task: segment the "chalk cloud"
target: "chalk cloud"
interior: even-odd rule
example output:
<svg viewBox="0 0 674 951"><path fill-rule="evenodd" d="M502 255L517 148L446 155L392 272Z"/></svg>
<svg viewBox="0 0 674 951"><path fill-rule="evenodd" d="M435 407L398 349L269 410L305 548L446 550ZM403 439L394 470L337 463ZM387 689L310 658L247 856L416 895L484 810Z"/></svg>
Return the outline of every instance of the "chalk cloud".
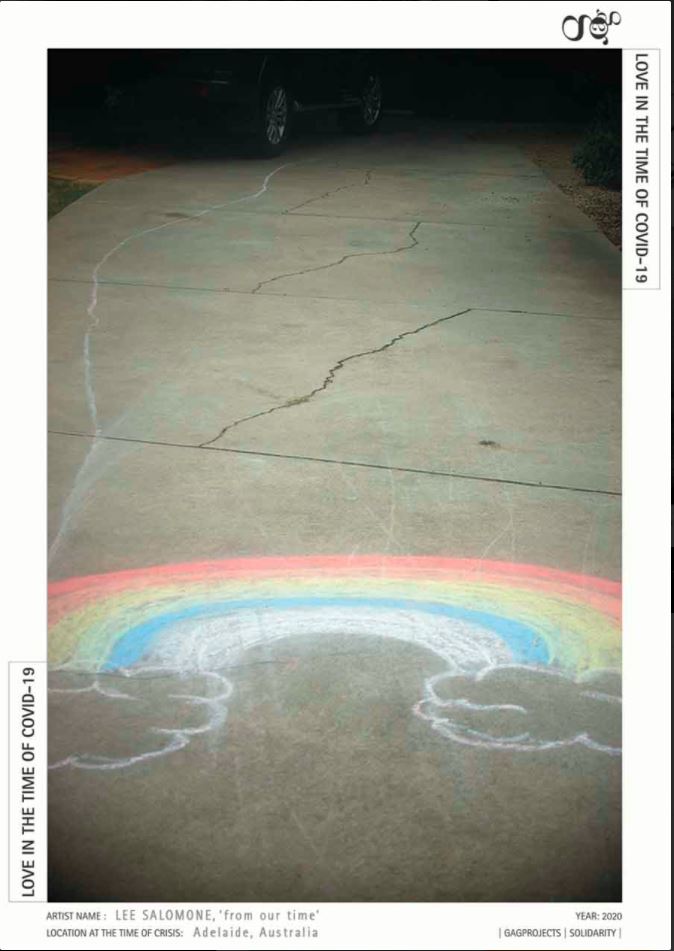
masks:
<svg viewBox="0 0 674 951"><path fill-rule="evenodd" d="M49 680L49 769L56 769L70 766L83 769L111 770L130 766L175 752L187 746L194 737L212 732L223 726L227 715L227 702L233 687L223 675L212 672L186 676L170 670L145 667L111 674L92 674L62 670L50 671Z"/></svg>
<svg viewBox="0 0 674 951"><path fill-rule="evenodd" d="M563 746L580 745L612 755L621 753L621 719L620 672L615 670L595 670L576 678L554 668L539 668L512 664L487 667L475 674L457 675L442 673L428 679L425 684L423 700L415 706L415 714L448 739L467 745L520 752L539 751Z"/></svg>

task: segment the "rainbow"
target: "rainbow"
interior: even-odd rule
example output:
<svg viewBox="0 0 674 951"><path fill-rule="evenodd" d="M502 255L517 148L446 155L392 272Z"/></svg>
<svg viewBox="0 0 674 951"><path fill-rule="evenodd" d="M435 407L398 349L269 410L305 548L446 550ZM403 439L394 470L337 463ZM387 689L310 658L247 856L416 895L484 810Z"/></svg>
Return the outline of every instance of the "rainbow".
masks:
<svg viewBox="0 0 674 951"><path fill-rule="evenodd" d="M444 671L425 678L422 697L411 711L445 737L460 743L521 752L577 744L617 756L621 750L614 740L607 742L590 711L587 729L572 732L560 721L559 736L544 736L536 726L536 714L519 702L495 703L483 691L492 691L491 681L523 674L542 678L544 692L559 680L576 692L572 707L619 705L615 682L620 668L620 587L616 582L535 566L490 561L431 557L323 556L319 557L247 558L159 566L57 581L49 587L49 663L54 676L79 677L77 686L49 687L57 693L77 695L93 691L125 704L124 678L155 675L201 678L205 694L178 694L174 697L200 709L205 720L200 725L152 729L138 735L142 749L123 757L78 750L51 764L50 768L118 769L181 750L196 736L223 727L234 687L226 675L247 649L303 634L322 639L343 635L365 635L405 641L436 655L444 662ZM503 736L501 720L516 715L519 732ZM488 717L486 729L465 721L475 715ZM461 694L471 681L478 698ZM461 695L452 696L452 684Z"/></svg>
<svg viewBox="0 0 674 951"><path fill-rule="evenodd" d="M616 582L537 566L441 557L325 556L318 557L246 558L151 567L57 581L49 587L49 664L88 671L110 671L150 663L182 670L221 666L243 649L296 633L375 633L412 641L437 653L456 665L485 666L493 652L496 661L553 667L576 675L593 669L618 668L620 663L620 585Z"/></svg>

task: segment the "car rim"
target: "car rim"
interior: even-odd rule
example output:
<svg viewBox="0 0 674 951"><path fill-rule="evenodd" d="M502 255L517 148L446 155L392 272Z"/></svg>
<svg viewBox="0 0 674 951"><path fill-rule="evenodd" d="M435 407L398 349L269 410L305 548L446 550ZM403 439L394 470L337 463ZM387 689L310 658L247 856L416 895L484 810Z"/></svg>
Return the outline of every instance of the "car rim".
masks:
<svg viewBox="0 0 674 951"><path fill-rule="evenodd" d="M378 76L369 76L365 86L362 97L362 118L366 125L373 125L379 117L381 110L382 97L381 90L381 83Z"/></svg>
<svg viewBox="0 0 674 951"><path fill-rule="evenodd" d="M266 136L270 144L277 145L283 140L286 132L288 117L288 102L286 93L283 87L275 87L270 93L267 100L265 122L266 120Z"/></svg>

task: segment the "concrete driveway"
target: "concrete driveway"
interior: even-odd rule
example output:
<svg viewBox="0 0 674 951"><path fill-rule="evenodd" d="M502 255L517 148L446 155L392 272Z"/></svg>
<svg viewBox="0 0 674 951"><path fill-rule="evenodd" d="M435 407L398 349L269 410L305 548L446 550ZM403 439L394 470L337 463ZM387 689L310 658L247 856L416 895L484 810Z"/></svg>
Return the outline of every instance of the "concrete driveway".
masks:
<svg viewBox="0 0 674 951"><path fill-rule="evenodd" d="M87 900L502 901L615 900L620 894L619 556L620 552L620 255L611 244L518 149L472 141L467 130L387 120L370 140L328 135L296 143L281 160L201 159L108 183L66 209L50 225L50 652L50 830L51 898Z"/></svg>

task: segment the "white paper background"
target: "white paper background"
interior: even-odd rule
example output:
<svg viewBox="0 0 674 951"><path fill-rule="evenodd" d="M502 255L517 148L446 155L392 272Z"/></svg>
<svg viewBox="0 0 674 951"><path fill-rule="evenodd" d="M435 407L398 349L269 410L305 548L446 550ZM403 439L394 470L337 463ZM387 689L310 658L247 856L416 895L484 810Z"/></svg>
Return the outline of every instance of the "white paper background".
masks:
<svg viewBox="0 0 674 951"><path fill-rule="evenodd" d="M388 47L563 48L569 44L560 31L563 16L595 13L596 3L452 3L436 2L368 3L4 2L0 7L2 125L2 301L3 335L2 400L2 575L5 606L3 641L5 660L45 657L45 580L46 472L45 468L46 342L46 50L50 47L331 46ZM621 942L498 939L498 927L577 927L574 905L322 905L320 942L272 942L267 947L373 948L616 947L652 949L668 947L669 865L664 849L669 839L669 726L668 703L669 637L669 573L666 546L669 535L669 415L670 183L670 4L661 2L615 2L623 22L610 31L609 47L660 47L662 90L662 260L661 291L624 291L624 679L626 703L624 773L625 872ZM6 905L7 884L3 867L0 894L3 899L2 948L43 948L46 905ZM143 941L150 947L194 947L194 941ZM49 941L49 947L74 947L73 939ZM205 947L243 946L218 940L201 944ZM121 942L98 941L96 947L122 947ZM597 42L587 38L574 46L592 47ZM244 947L264 947L251 940ZM6 744L5 721L0 728Z"/></svg>

